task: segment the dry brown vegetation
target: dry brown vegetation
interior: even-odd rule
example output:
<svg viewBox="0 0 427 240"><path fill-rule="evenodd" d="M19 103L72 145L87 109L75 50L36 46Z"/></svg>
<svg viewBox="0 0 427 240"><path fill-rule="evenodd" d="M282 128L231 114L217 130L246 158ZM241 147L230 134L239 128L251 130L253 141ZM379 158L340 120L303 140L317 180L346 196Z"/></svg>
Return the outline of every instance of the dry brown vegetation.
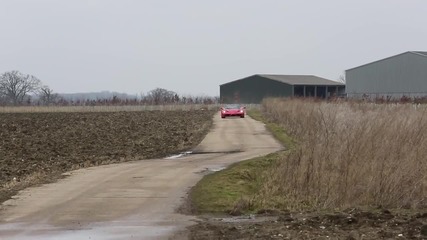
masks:
<svg viewBox="0 0 427 240"><path fill-rule="evenodd" d="M268 120L280 124L296 142L292 150L282 156L275 166L266 174L266 178L260 193L254 200L265 207L297 210L318 209L343 209L349 207L359 207L410 208L414 209L427 207L427 106L407 104L396 104L380 105L369 103L357 103L319 102L308 100L267 99L263 103L263 110Z"/></svg>

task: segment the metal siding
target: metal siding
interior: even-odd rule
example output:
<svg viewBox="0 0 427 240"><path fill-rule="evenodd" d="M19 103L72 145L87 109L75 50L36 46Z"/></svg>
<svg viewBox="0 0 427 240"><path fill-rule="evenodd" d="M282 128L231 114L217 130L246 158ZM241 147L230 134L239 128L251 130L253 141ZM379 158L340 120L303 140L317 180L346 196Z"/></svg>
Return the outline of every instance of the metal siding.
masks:
<svg viewBox="0 0 427 240"><path fill-rule="evenodd" d="M366 93L371 94L390 94L390 95L402 93L427 93L427 58L419 55L408 52L397 56L360 67L352 69L346 71L346 90L349 96Z"/></svg>
<svg viewBox="0 0 427 240"><path fill-rule="evenodd" d="M227 103L235 103L236 93L238 93L239 98L236 102L245 103L260 103L264 97L285 97L292 96L292 86L287 84L272 80L268 79L256 75L247 78L221 85L220 88L220 97L222 102Z"/></svg>

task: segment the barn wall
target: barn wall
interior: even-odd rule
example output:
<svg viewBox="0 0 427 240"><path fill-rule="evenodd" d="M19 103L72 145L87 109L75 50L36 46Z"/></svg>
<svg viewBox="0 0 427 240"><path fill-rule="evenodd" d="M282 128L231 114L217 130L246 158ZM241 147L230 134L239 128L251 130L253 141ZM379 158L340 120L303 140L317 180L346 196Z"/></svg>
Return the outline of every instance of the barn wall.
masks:
<svg viewBox="0 0 427 240"><path fill-rule="evenodd" d="M260 103L264 97L285 97L292 96L292 86L287 84L265 78L258 76L252 76L240 80L221 85L220 88L220 98L223 103Z"/></svg>
<svg viewBox="0 0 427 240"><path fill-rule="evenodd" d="M387 95L391 96L395 95L398 97L402 95L410 95L414 96L419 95L427 95L427 58L413 53L408 52L402 54L346 71L346 91L349 97L354 97L362 94L379 95Z"/></svg>

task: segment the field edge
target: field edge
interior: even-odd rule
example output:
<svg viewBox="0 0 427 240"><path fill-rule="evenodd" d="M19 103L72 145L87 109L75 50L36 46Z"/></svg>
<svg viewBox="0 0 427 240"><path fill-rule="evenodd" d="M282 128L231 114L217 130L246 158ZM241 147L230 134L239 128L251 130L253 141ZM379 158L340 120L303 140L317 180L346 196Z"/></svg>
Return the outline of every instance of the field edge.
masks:
<svg viewBox="0 0 427 240"><path fill-rule="evenodd" d="M65 173L86 168L134 161L145 160L156 158L161 158L169 156L169 155L193 149L195 147L201 142L208 133L213 124L213 117L216 111L208 110L206 114L210 116L209 120L203 123L198 130L195 135L191 136L192 140L190 145L177 146L175 150L162 154L156 154L149 158L139 157L135 157L111 159L105 159L105 161L98 161L88 162L82 165L80 164L76 164L66 171L60 171L53 169L50 171L35 171L23 177L18 180L14 178L13 180L6 182L2 182L0 186L0 204L1 204L15 196L21 191L30 187L36 187L45 184L53 183L70 175ZM0 211L6 206L0 205ZM6 115L11 113L2 113ZM31 113L35 115L40 113Z"/></svg>

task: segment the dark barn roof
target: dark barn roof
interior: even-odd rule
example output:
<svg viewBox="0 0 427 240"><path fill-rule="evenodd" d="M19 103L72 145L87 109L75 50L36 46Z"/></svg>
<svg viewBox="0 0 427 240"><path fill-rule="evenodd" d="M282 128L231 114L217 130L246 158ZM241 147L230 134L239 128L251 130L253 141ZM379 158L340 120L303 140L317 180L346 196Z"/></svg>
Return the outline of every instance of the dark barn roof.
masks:
<svg viewBox="0 0 427 240"><path fill-rule="evenodd" d="M284 83L291 85L300 85L333 86L345 86L345 84L340 82L334 81L319 77L311 75L283 75L263 74L258 74L240 79L230 82L221 85L224 85L252 77L257 76L268 79Z"/></svg>
<svg viewBox="0 0 427 240"><path fill-rule="evenodd" d="M271 75L261 74L259 76L273 80L279 81L291 85L334 85L332 86L341 85L346 85L342 83L334 81L319 77L311 75Z"/></svg>

